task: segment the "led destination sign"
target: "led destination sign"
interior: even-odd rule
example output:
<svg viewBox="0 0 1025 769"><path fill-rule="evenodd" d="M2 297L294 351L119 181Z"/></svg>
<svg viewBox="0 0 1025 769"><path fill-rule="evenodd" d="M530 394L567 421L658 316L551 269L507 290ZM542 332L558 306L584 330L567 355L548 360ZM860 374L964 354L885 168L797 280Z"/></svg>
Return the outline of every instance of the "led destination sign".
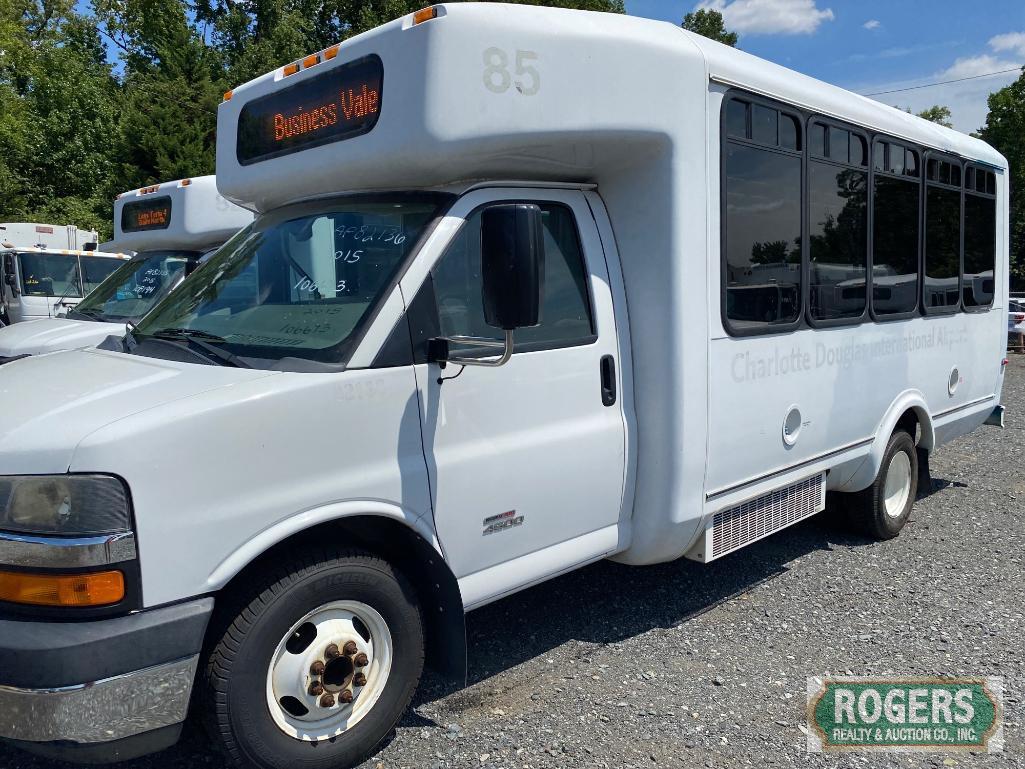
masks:
<svg viewBox="0 0 1025 769"><path fill-rule="evenodd" d="M380 114L383 66L379 56L369 56L335 68L246 104L239 113L236 150L239 163L246 165L305 149L362 135L373 129Z"/></svg>
<svg viewBox="0 0 1025 769"><path fill-rule="evenodd" d="M172 204L171 197L164 196L151 199L127 203L122 207L121 222L121 228L123 232L131 232L161 229L166 229L170 223Z"/></svg>

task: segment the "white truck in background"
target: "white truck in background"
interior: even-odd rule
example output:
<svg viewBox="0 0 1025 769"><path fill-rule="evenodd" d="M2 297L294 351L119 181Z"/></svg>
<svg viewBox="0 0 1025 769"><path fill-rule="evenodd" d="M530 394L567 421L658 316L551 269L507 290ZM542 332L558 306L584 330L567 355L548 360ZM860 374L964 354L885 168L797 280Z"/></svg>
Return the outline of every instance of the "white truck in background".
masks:
<svg viewBox="0 0 1025 769"><path fill-rule="evenodd" d="M98 233L94 230L83 230L74 225L11 222L0 224L0 327L28 320L57 317L75 304L119 266L119 260L127 257L120 253L98 251Z"/></svg>
<svg viewBox="0 0 1025 769"><path fill-rule="evenodd" d="M217 191L214 175L165 182L124 193L116 198L114 208L114 243L119 251L132 251L134 255L62 317L47 317L13 325L0 331L0 364L25 356L97 345L110 335L122 336L125 326L136 322L192 272L203 256L222 244L254 218L252 213L224 199Z"/></svg>

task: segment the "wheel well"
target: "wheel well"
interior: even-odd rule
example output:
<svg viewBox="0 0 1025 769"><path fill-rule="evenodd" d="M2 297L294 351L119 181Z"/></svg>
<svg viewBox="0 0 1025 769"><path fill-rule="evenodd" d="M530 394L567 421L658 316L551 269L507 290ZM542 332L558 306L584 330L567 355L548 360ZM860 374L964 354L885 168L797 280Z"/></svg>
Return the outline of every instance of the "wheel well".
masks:
<svg viewBox="0 0 1025 769"><path fill-rule="evenodd" d="M919 438L919 419L916 411L912 408L905 411L899 418L894 430L902 430L909 433L917 445Z"/></svg>
<svg viewBox="0 0 1025 769"><path fill-rule="evenodd" d="M416 592L423 619L426 648L426 664L447 679L465 684L466 668L466 644L464 611L457 581L440 554L421 536L408 526L393 519L376 515L348 517L326 522L297 533L276 544L236 574L220 591L220 595L229 595L247 583L248 577L273 565L285 551L313 544L343 543L359 547L382 557L404 574Z"/></svg>

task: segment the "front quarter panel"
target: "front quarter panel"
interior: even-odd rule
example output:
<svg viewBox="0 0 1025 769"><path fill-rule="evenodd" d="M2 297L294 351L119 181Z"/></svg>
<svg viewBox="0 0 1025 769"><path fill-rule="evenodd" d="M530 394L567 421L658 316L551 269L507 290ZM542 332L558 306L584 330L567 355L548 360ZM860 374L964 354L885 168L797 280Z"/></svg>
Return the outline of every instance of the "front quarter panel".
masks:
<svg viewBox="0 0 1025 769"><path fill-rule="evenodd" d="M325 374L283 373L175 402L102 428L83 441L75 453L72 470L112 472L124 477L131 489L136 521L145 606L150 607L210 592L223 585L258 554L282 538L336 515L393 513L413 523L429 512L430 501L413 373L408 367Z"/></svg>

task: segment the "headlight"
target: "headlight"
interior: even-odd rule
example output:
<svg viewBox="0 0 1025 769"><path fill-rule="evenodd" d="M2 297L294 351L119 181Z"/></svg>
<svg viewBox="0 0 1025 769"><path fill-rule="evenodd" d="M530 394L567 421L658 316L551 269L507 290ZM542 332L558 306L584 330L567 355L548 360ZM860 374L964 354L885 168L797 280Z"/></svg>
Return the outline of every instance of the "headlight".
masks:
<svg viewBox="0 0 1025 769"><path fill-rule="evenodd" d="M114 477L95 475L62 475L58 476L0 476L0 530L31 534L50 534L88 536L130 531L130 515L127 491L122 481Z"/></svg>

